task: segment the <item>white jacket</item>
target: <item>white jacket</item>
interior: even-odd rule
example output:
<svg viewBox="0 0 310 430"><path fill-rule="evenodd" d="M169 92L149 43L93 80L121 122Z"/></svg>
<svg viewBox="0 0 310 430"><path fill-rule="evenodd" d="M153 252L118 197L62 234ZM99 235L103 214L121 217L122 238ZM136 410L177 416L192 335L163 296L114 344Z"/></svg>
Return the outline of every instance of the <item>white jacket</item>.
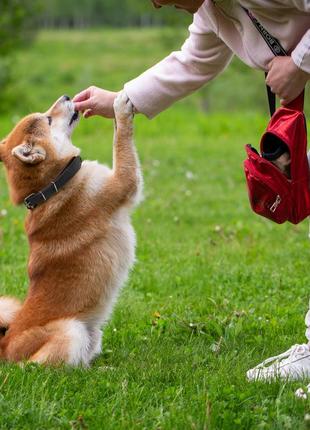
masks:
<svg viewBox="0 0 310 430"><path fill-rule="evenodd" d="M206 0L194 16L193 22L188 29L190 33L181 50L173 53L135 79L125 84L125 90L137 110L150 118L155 116L176 101L190 94L199 88L222 72L235 54L245 63L251 67L267 71L267 64L272 60L273 55L266 43L241 6L246 7L273 36L278 39L287 52L291 53L292 58L296 65L303 70L310 74L310 0L218 0L214 3L210 0Z"/></svg>

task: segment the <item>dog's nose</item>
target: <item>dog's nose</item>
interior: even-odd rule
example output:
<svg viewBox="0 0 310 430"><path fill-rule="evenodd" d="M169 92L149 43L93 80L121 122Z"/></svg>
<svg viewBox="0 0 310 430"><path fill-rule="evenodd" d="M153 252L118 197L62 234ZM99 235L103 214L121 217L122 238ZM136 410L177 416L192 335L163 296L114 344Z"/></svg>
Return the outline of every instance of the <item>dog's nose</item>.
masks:
<svg viewBox="0 0 310 430"><path fill-rule="evenodd" d="M63 101L70 101L70 97L67 95L65 95L62 97Z"/></svg>

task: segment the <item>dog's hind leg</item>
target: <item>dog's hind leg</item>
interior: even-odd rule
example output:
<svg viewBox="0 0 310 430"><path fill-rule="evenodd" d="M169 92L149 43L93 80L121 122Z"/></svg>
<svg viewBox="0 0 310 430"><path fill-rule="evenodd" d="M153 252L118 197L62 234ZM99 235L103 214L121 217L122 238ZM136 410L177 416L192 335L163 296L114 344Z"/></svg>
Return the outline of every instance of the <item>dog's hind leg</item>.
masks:
<svg viewBox="0 0 310 430"><path fill-rule="evenodd" d="M81 365L87 366L90 361L89 352L91 348L91 343L88 331L84 323L78 320L72 319L64 319L49 323L46 327L46 329L49 335L47 341L33 354L29 357L28 361L43 364L57 365L62 363L74 366Z"/></svg>
<svg viewBox="0 0 310 430"><path fill-rule="evenodd" d="M57 365L62 363L72 365L89 365L89 358L90 340L88 331L84 323L75 319L62 319L50 322L43 326L38 326L30 328L21 332L8 331L7 335L2 338L1 343L1 357L8 361L18 362L23 361L33 362L43 364Z"/></svg>
<svg viewBox="0 0 310 430"><path fill-rule="evenodd" d="M12 322L16 315L19 310L21 309L22 303L18 300L12 297L2 296L0 296L0 333L9 327L10 323Z"/></svg>

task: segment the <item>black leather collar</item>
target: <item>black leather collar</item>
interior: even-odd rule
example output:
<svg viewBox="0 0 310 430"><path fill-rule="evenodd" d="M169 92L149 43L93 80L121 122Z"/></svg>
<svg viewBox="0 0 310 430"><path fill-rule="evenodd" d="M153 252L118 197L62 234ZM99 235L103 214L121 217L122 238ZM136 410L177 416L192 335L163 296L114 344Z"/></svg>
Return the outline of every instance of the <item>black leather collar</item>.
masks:
<svg viewBox="0 0 310 430"><path fill-rule="evenodd" d="M70 162L56 178L56 179L47 186L37 193L33 193L28 196L24 199L24 203L27 208L31 210L35 209L38 205L42 204L59 191L81 168L82 160L80 156L75 156Z"/></svg>

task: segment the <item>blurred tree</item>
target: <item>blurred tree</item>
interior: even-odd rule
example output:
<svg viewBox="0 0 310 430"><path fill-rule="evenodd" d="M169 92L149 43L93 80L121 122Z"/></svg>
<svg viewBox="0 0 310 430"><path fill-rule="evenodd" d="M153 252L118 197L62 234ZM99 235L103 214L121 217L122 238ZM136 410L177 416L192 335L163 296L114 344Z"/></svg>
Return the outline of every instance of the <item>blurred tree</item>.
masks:
<svg viewBox="0 0 310 430"><path fill-rule="evenodd" d="M0 89L0 101L2 102L10 96L6 90L11 78L12 65L14 52L17 48L29 44L34 34L35 22L35 12L39 10L39 0L0 0ZM1 102L0 106L4 106Z"/></svg>
<svg viewBox="0 0 310 430"><path fill-rule="evenodd" d="M75 0L50 0L44 4L44 11L41 18L41 25L45 27L56 27L79 28L99 26L103 25L116 27L166 25L174 26L183 25L189 20L185 13L177 12L170 7L166 7L155 11L150 0L81 0L78 2Z"/></svg>

